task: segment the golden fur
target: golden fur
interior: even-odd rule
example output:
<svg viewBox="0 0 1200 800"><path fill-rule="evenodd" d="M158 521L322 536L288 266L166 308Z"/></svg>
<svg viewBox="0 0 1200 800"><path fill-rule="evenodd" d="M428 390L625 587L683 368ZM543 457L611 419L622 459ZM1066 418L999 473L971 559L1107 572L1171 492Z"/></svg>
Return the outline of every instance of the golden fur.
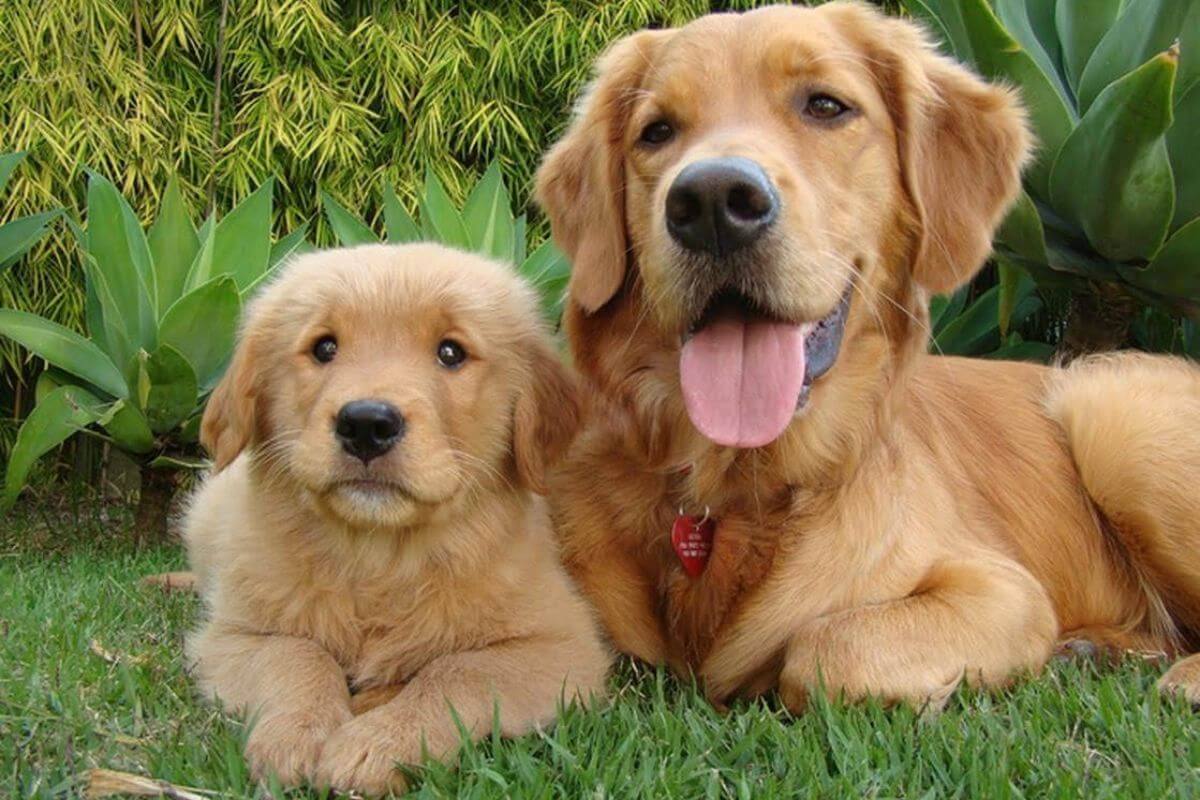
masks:
<svg viewBox="0 0 1200 800"><path fill-rule="evenodd" d="M961 286L981 266L1032 145L1016 96L936 54L917 27L857 3L837 2L814 8L783 7L705 17L681 29L637 33L610 48L572 126L543 162L537 188L558 240L575 263L565 321L576 364L590 385L584 427L550 493L566 561L621 651L695 672L715 702L778 688L787 706L799 711L820 682L834 695L938 706L962 679L993 686L1024 670L1039 670L1059 639L1082 637L1116 648L1189 649L1200 629L1200 371L1182 360L1125 354L1064 369L927 356L929 294ZM697 434L682 406L678 363L683 326L699 304L688 262L666 233L663 210L666 188L685 165L712 155L749 157L763 166L783 198L776 236L753 264L761 292L788 319L811 320L827 315L848 283L854 290L841 353L782 436L766 447L741 451L714 445ZM671 523L680 507L695 515L707 507L718 521L713 554L699 578L685 577L670 546ZM805 118L797 98L831 92L857 111L835 125ZM643 148L638 132L655 119L669 119L677 133L666 144ZM1200 698L1200 668L1185 662L1164 680Z"/></svg>
<svg viewBox="0 0 1200 800"><path fill-rule="evenodd" d="M245 750L255 774L374 794L403 785L394 764L420 762L423 744L434 757L452 756L461 739L450 708L474 738L490 732L497 703L502 733L516 736L553 720L558 702L600 693L609 661L593 618L559 564L544 503L529 492L543 486L546 463L567 444L578 415L574 386L537 323L536 297L507 268L477 257L427 244L328 251L296 259L250 308L233 364L208 405L201 434L217 467L192 499L184 523L184 538L209 614L187 649L203 691L257 718ZM333 418L343 403L364 398L387 400L403 412L408 429L395 448L365 466L342 451L333 435ZM445 337L465 344L469 360L452 372L435 361L435 350ZM326 365L313 359L312 344L323 335L337 336L338 354Z"/></svg>

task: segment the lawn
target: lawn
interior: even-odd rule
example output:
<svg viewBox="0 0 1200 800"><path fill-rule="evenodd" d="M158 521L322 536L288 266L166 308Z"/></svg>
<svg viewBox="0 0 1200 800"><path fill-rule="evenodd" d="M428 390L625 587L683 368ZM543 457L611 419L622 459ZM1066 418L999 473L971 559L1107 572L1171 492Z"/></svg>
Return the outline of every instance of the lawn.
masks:
<svg viewBox="0 0 1200 800"><path fill-rule="evenodd" d="M1200 796L1200 722L1185 705L1160 699L1152 689L1160 667L1132 660L1116 668L1098 668L1085 661L1056 663L1040 677L1001 694L961 693L939 717L923 719L908 711L820 703L799 719L768 703L746 704L723 716L710 709L691 688L655 671L623 662L612 680L613 701L599 711L570 710L553 730L518 741L489 741L466 750L455 768L432 766L416 772L415 795L433 797L977 797L1131 797ZM254 787L239 754L246 732L239 722L197 701L182 665L181 641L200 611L196 598L138 586L140 575L183 567L182 553L174 545L140 552L122 543L127 514L118 506L101 513L89 507L52 513L21 511L0 526L0 797L65 797L83 792L82 776L95 767L148 775L224 797L315 797Z"/></svg>

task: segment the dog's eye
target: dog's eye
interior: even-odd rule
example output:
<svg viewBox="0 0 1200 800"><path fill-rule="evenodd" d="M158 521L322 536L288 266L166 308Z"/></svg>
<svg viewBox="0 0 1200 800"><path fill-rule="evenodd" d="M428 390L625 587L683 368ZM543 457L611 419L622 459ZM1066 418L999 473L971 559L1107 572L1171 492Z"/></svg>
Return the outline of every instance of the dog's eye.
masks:
<svg viewBox="0 0 1200 800"><path fill-rule="evenodd" d="M825 121L835 119L849 110L845 104L831 96L826 94L814 94L808 98L805 108L805 113L816 119Z"/></svg>
<svg viewBox="0 0 1200 800"><path fill-rule="evenodd" d="M438 344L437 351L437 358L440 364L445 367L453 369L461 365L468 355L461 344L451 339L445 339Z"/></svg>
<svg viewBox="0 0 1200 800"><path fill-rule="evenodd" d="M319 363L327 363L333 360L337 352L338 347L336 338L332 336L323 336L316 341L312 348L312 355Z"/></svg>
<svg viewBox="0 0 1200 800"><path fill-rule="evenodd" d="M670 123L662 120L658 120L649 124L642 130L639 140L643 144L656 145L664 143L673 137L675 132Z"/></svg>

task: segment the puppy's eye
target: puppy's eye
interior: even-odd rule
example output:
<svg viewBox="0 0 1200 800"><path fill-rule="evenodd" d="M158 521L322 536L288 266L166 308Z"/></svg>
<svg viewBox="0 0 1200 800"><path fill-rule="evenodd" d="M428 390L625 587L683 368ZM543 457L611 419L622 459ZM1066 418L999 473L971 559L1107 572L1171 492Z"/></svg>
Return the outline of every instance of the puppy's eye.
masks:
<svg viewBox="0 0 1200 800"><path fill-rule="evenodd" d="M467 357L467 353L461 344L451 339L445 339L438 344L437 351L437 358L439 363L443 366L450 369L456 368L462 364Z"/></svg>
<svg viewBox="0 0 1200 800"><path fill-rule="evenodd" d="M818 93L809 97L805 106L805 113L812 118L825 121L832 120L846 113L850 109L844 103L827 94Z"/></svg>
<svg viewBox="0 0 1200 800"><path fill-rule="evenodd" d="M664 143L671 139L674 135L675 131L671 124L663 120L657 120L647 125L640 134L639 141L644 144L651 145L656 145Z"/></svg>
<svg viewBox="0 0 1200 800"><path fill-rule="evenodd" d="M312 348L312 355L319 363L328 363L333 360L338 350L338 346L336 338L332 336L323 336L316 341Z"/></svg>

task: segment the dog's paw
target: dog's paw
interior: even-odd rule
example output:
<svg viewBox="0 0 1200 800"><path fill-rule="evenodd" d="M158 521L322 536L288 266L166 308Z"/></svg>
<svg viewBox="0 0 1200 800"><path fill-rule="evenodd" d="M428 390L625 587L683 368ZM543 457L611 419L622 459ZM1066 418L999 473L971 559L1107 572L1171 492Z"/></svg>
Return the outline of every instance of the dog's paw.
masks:
<svg viewBox="0 0 1200 800"><path fill-rule="evenodd" d="M1167 695L1181 697L1194 706L1200 706L1200 653L1183 659L1172 665L1160 679L1157 684L1160 692Z"/></svg>
<svg viewBox="0 0 1200 800"><path fill-rule="evenodd" d="M251 730L244 752L252 774L256 780L264 780L273 775L286 785L297 785L311 778L314 773L324 743L349 716L348 709L345 715L314 713L310 711L296 711L273 714L258 721Z"/></svg>
<svg viewBox="0 0 1200 800"><path fill-rule="evenodd" d="M407 782L398 765L416 763L422 759L420 735L410 735L398 726L384 723L371 711L343 725L326 742L321 751L313 782L316 786L343 792L355 792L370 796L380 796L389 792L402 793L407 788Z"/></svg>
<svg viewBox="0 0 1200 800"><path fill-rule="evenodd" d="M812 692L822 689L827 697L846 702L861 702L872 698L884 706L907 705L922 714L936 715L943 709L965 677L965 669L948 667L940 669L935 665L915 665L909 669L874 673L865 671L861 665L846 668L838 673L822 672L806 661L786 664L780 676L779 687L780 697L786 708L794 714L802 713L809 705Z"/></svg>

